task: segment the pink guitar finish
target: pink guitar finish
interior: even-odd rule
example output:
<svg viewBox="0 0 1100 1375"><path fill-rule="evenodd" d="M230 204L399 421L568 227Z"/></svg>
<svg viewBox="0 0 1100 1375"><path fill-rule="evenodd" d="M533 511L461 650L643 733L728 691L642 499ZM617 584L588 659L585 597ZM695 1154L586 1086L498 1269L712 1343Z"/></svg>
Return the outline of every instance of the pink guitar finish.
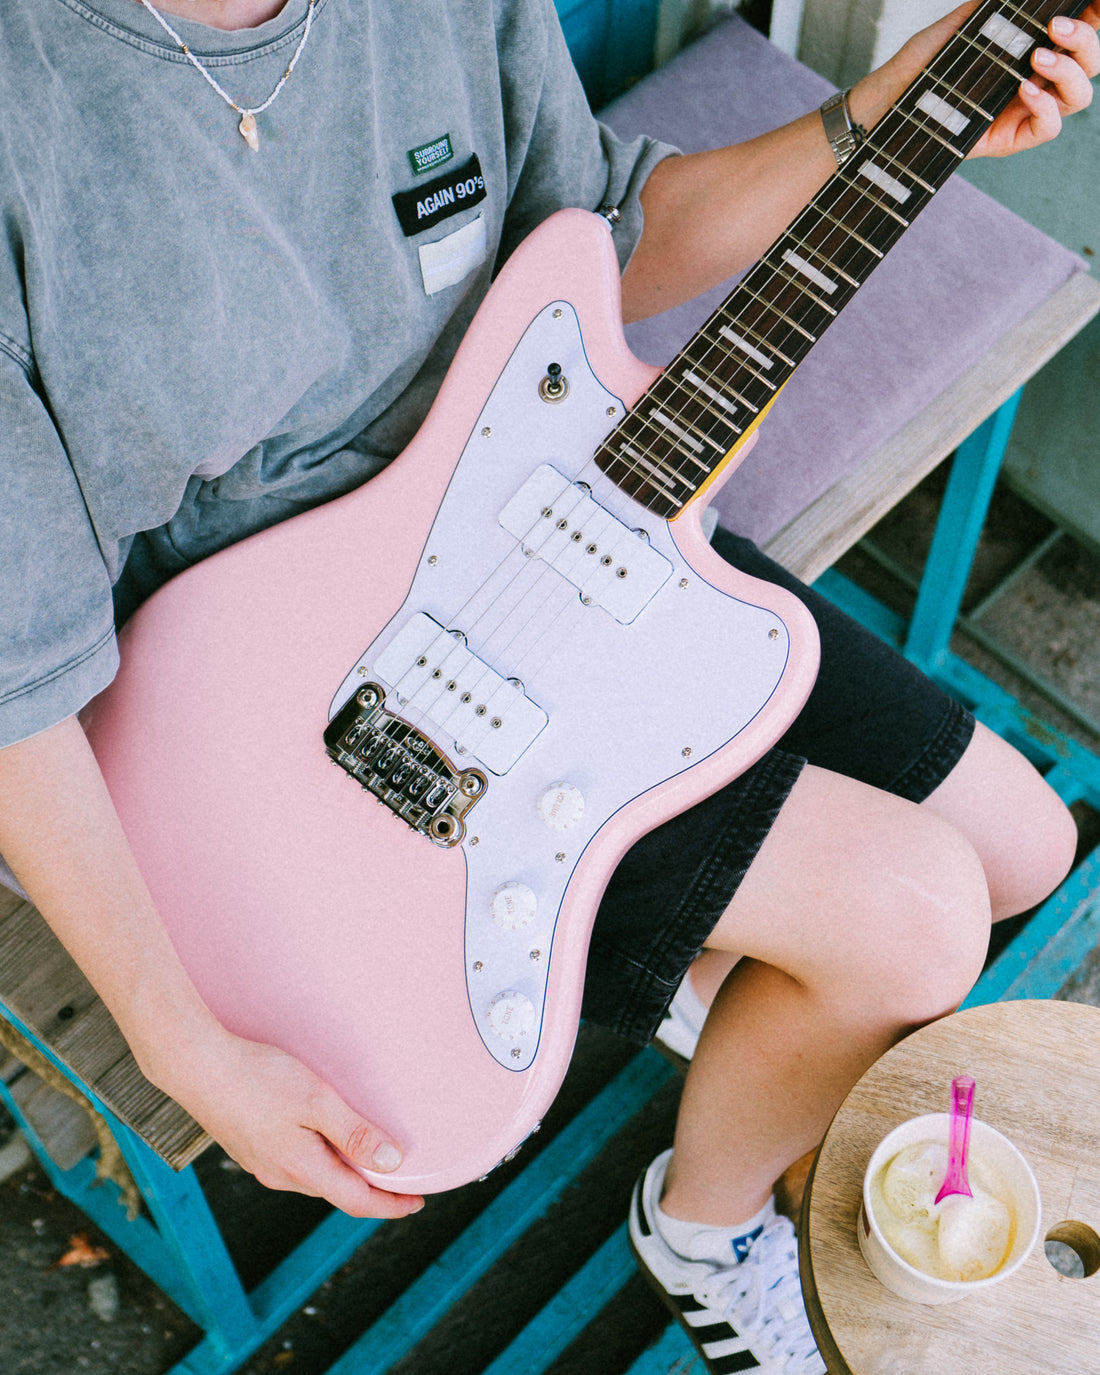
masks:
<svg viewBox="0 0 1100 1375"><path fill-rule="evenodd" d="M590 927L609 873L637 837L731 779L769 748L801 706L816 674L816 630L801 604L781 590L740 575L713 553L699 526L700 499L669 525L623 494L588 461L602 437L657 375L630 354L620 328L618 267L604 220L581 211L560 211L512 257L472 325L427 420L404 454L362 489L231 547L173 580L134 615L123 636L121 673L91 710L87 729L129 837L181 958L210 1007L233 1032L290 1050L403 1145L403 1170L374 1181L399 1191L441 1191L483 1175L528 1136L558 1091L575 1042ZM547 722L501 773L458 755L453 732L409 716L445 757L487 780L458 844L435 844L377 801L327 755L321 737L330 715L365 679L378 680L373 654L420 611L466 630L468 648L521 688ZM625 528L646 528L663 582L629 624L582 600L580 588L500 526L500 511L541 463L562 471L572 505L576 475ZM749 617L757 645L732 646L724 612ZM561 366L569 393L560 403L539 394L551 361ZM514 623L502 633L498 606Z"/></svg>

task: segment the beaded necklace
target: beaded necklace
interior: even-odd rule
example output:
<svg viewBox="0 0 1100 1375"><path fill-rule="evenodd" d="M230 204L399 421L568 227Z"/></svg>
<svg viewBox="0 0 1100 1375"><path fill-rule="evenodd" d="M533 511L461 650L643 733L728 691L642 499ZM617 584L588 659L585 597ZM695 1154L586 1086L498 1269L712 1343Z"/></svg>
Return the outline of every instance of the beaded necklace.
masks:
<svg viewBox="0 0 1100 1375"><path fill-rule="evenodd" d="M259 138L256 116L269 108L278 96L290 77L304 49L311 30L316 0L309 0L304 29L300 40L287 68L266 101L257 106L249 108L243 107L233 100L204 65L198 60L181 37L149 0L141 0L142 4L153 16L165 31L177 44L187 59L229 106L242 116L237 129L253 151L259 151Z"/></svg>

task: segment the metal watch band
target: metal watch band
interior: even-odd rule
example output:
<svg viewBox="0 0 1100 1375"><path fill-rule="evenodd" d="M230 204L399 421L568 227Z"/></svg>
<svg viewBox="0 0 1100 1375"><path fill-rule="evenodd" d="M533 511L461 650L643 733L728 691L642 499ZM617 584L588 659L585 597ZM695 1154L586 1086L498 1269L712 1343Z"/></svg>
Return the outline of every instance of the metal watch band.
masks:
<svg viewBox="0 0 1100 1375"><path fill-rule="evenodd" d="M838 166L843 166L861 144L865 135L861 127L853 124L848 106L848 91L841 91L831 96L821 105L820 112L826 134Z"/></svg>

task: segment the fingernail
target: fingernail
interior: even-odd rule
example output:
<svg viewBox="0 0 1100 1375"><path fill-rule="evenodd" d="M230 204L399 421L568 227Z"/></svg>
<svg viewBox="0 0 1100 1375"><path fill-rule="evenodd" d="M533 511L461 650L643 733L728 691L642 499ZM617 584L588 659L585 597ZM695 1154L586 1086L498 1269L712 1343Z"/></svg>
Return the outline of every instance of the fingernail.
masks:
<svg viewBox="0 0 1100 1375"><path fill-rule="evenodd" d="M1056 55L1049 51L1044 49L1037 49L1034 55L1034 60L1037 66L1044 67L1052 67L1056 62Z"/></svg>
<svg viewBox="0 0 1100 1375"><path fill-rule="evenodd" d="M377 1169L384 1172L392 1171L400 1165L403 1157L399 1149L392 1142L382 1142L376 1149L372 1157L372 1165Z"/></svg>
<svg viewBox="0 0 1100 1375"><path fill-rule="evenodd" d="M1030 95L1034 96L1040 94L1040 88L1033 82L1029 80L1025 80L1022 84L1022 89Z"/></svg>
<svg viewBox="0 0 1100 1375"><path fill-rule="evenodd" d="M1064 17L1055 18L1052 24L1052 32L1059 36L1066 37L1071 35L1074 31L1074 24L1072 20Z"/></svg>

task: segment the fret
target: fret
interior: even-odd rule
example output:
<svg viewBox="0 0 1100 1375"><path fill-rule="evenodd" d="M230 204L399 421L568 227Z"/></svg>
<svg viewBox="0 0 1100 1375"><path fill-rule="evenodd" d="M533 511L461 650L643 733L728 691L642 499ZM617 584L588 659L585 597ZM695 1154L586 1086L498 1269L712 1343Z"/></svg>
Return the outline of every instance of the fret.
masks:
<svg viewBox="0 0 1100 1375"><path fill-rule="evenodd" d="M924 134L933 139L956 158L961 160L965 158L966 152L959 149L929 127L927 123L916 115L900 108L898 113L915 124Z"/></svg>
<svg viewBox="0 0 1100 1375"><path fill-rule="evenodd" d="M746 344L753 342L763 350L767 350L772 356L768 364L769 370L776 360L793 369L798 363L786 355L771 338L755 329L749 324L745 318L740 318L737 323L743 333Z"/></svg>
<svg viewBox="0 0 1100 1375"><path fill-rule="evenodd" d="M992 122L995 116L986 110L983 106L960 90L954 84L944 78L934 78L934 84L951 93L952 96L971 108L987 122Z"/></svg>
<svg viewBox="0 0 1100 1375"><path fill-rule="evenodd" d="M855 240L871 252L880 260L886 255L862 236L838 219L822 209L818 212L849 237Z"/></svg>
<svg viewBox="0 0 1100 1375"><path fill-rule="evenodd" d="M862 283L860 279L853 276L835 262L831 255L809 241L809 237L801 238L788 234L788 238L794 238L795 242L802 253L811 257L819 259L828 269L826 276L830 273L841 279L854 290L858 289ZM811 226L810 233L822 226L818 225Z"/></svg>
<svg viewBox="0 0 1100 1375"><path fill-rule="evenodd" d="M818 337L806 329L777 306L755 292L746 284L743 289L751 298L772 311L787 324L811 343L816 343Z"/></svg>
<svg viewBox="0 0 1100 1375"><path fill-rule="evenodd" d="M733 344L736 349L750 359L756 362L766 370L771 370L774 366L774 360L752 345L741 335L737 333L728 326L724 325L718 330L719 334ZM750 369L758 377L754 370Z"/></svg>
<svg viewBox="0 0 1100 1375"><path fill-rule="evenodd" d="M996 55L992 47L978 43L976 39L971 38L964 33L960 33L958 37L974 49L982 56L999 67L1017 81L1023 78L1018 68L1011 65Z"/></svg>
<svg viewBox="0 0 1100 1375"><path fill-rule="evenodd" d="M936 193L937 188L923 179L904 161L898 156L889 152L885 147L867 138L860 148L860 152L869 151L901 170L903 174L911 179L921 189L931 195Z"/></svg>
<svg viewBox="0 0 1100 1375"><path fill-rule="evenodd" d="M1013 0L1002 0L1002 8L1012 11L1023 23L1031 26L1043 41L1047 41L1048 37L1046 26L1032 15L1026 12L1019 4L1013 3Z"/></svg>
<svg viewBox="0 0 1100 1375"><path fill-rule="evenodd" d="M632 464L647 470L650 479L656 481L668 490L664 494L680 508L684 503L676 498L674 485L666 479L659 466L628 444L622 444L621 453L629 458Z"/></svg>
<svg viewBox="0 0 1100 1375"><path fill-rule="evenodd" d="M601 446L594 461L623 492L664 518L674 518L717 470L739 438L750 431L784 382L870 273L1014 95L1035 42L1047 36L1039 15L1081 14L1085 0L1050 0L1028 7L1023 0L992 0L979 6L863 142L860 155L835 172L815 198L749 272Z"/></svg>
<svg viewBox="0 0 1100 1375"><path fill-rule="evenodd" d="M868 189L856 186L854 182L849 182L859 195L896 221L904 228L910 227L910 221L904 218L901 214L890 207L883 201L871 193Z"/></svg>
<svg viewBox="0 0 1100 1375"><path fill-rule="evenodd" d="M1027 55L1034 44L1034 40L1022 29L1015 25L1001 13L995 13L980 28L979 35L988 39L1015 58L1019 59Z"/></svg>
<svg viewBox="0 0 1100 1375"><path fill-rule="evenodd" d="M887 194L891 196L900 203L907 201L912 193L911 188L905 186L876 163L868 158L856 170L856 175L869 181Z"/></svg>
<svg viewBox="0 0 1100 1375"><path fill-rule="evenodd" d="M676 437L675 447L680 450L688 460L705 471L708 470L708 465L699 459L698 454L704 452L705 444L709 444L721 453L725 453L725 447L719 444L708 435L697 436L698 432L693 430L690 426L678 423L660 409L655 408L649 411L650 419ZM687 445L688 449L684 450L682 445Z"/></svg>
<svg viewBox="0 0 1100 1375"><path fill-rule="evenodd" d="M708 402L702 404L738 434L744 432L736 424L729 420L727 416L713 410L713 404L721 407L730 414L736 414L737 405L724 394L712 386L688 368L681 375L684 381L708 398Z"/></svg>
<svg viewBox="0 0 1100 1375"><path fill-rule="evenodd" d="M933 118L950 133L957 135L962 134L970 123L970 117L965 115L954 106L931 90L927 90L916 101L916 108Z"/></svg>

